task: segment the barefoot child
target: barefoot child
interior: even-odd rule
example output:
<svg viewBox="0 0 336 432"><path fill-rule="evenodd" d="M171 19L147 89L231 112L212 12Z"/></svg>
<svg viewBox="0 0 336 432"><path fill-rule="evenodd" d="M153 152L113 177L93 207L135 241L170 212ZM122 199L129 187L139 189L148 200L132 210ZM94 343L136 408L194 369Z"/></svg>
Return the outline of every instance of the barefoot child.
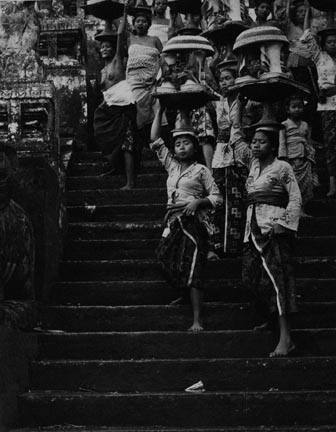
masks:
<svg viewBox="0 0 336 432"><path fill-rule="evenodd" d="M310 128L306 122L302 120L304 112L304 103L303 98L299 95L294 95L290 97L287 106L288 119L281 124L285 127L280 133L280 141L278 157L289 162L293 169L300 188L303 204L304 205L313 198L313 168L315 151L311 143L310 132Z"/></svg>
<svg viewBox="0 0 336 432"><path fill-rule="evenodd" d="M173 131L174 145L173 154L168 150L160 136L163 111L161 106L153 122L151 136L151 147L156 153L168 173L167 188L168 198L167 213L165 219L166 227L158 249L158 258L167 277L174 287L190 295L193 309L193 324L190 330L197 332L203 330L200 317L203 292L203 272L206 264L209 245L209 237L203 219L209 208L222 204L222 198L209 169L205 166L197 162L199 149L198 139L192 129L182 125L179 129Z"/></svg>

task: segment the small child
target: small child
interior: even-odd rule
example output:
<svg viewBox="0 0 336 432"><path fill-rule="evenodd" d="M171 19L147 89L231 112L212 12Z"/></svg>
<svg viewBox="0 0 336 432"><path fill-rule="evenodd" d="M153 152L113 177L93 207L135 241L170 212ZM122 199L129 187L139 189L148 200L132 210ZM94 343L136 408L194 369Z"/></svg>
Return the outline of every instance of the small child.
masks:
<svg viewBox="0 0 336 432"><path fill-rule="evenodd" d="M315 161L315 151L311 143L311 134L309 125L302 119L304 112L304 101L301 95L292 95L289 99L287 105L287 112L288 116L287 120L282 123L284 128L280 133L279 158L287 160L292 166L302 194L303 206L313 198L314 179L313 168Z"/></svg>

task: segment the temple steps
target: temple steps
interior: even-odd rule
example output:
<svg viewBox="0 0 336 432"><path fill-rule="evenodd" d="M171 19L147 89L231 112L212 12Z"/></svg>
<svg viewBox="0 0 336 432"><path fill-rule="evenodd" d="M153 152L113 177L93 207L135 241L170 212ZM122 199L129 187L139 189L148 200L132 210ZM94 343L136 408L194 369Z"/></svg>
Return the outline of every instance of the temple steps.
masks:
<svg viewBox="0 0 336 432"><path fill-rule="evenodd" d="M58 306L43 308L41 318L42 327L51 330L55 329L70 332L86 332L91 331L104 332L153 331L182 331L187 328L191 318L190 306L147 306ZM248 304L242 303L233 304L225 303L207 303L204 307L204 325L209 330L248 330L259 324L260 320L253 309ZM336 328L336 302L318 303L319 302L308 303L304 302L299 304L300 314L293 318L292 325L294 329L317 328Z"/></svg>
<svg viewBox="0 0 336 432"><path fill-rule="evenodd" d="M154 258L156 249L160 240L156 238L152 239L127 240L77 240L69 241L65 248L64 257L71 260L72 259L95 260L99 259L110 260L119 259ZM306 237L300 238L295 246L295 250L294 254L297 256L323 256L336 255L336 236L331 237Z"/></svg>
<svg viewBox="0 0 336 432"><path fill-rule="evenodd" d="M59 305L125 306L140 305L167 305L179 295L163 280L136 281L121 280L123 281L103 281L60 282L53 288L53 293L52 304ZM217 280L208 280L206 284L205 297L207 301L217 302L238 303L249 301L247 291L242 287L241 279L219 279ZM336 279L319 279L308 278L297 280L297 293L299 300L307 302L332 302L336 301Z"/></svg>
<svg viewBox="0 0 336 432"><path fill-rule="evenodd" d="M99 177L105 168L99 152L74 154L69 166L67 184L67 205L69 228L63 261L60 266L59 280L53 288L49 304L41 308L40 323L35 332L39 342L39 356L31 367L31 386L19 399L22 432L89 432L331 432L335 431L336 410L336 201L317 197L307 209L316 218L303 218L295 253L300 312L293 320L293 337L297 347L291 358L269 360L268 355L275 348L277 335L269 331L257 332L251 329L261 321L247 305L249 298L240 281L241 259L231 255L207 266L205 290L206 301L204 317L205 331L197 335L186 331L191 324L191 306L166 306L179 295L164 282L159 266L153 258L155 249L162 232L162 222L165 211L165 173L153 154L146 148L137 189L126 192L119 189L124 183L124 176ZM207 392L198 394L186 394L183 389L202 379Z"/></svg>
<svg viewBox="0 0 336 432"><path fill-rule="evenodd" d="M39 337L41 359L112 359L116 360L145 359L181 359L202 358L206 359L219 358L258 358L267 356L275 347L276 337L269 332L256 332L252 330L227 330L223 331L205 331L200 334L193 334L187 331L117 332L81 332L69 333L60 331L40 332ZM293 336L297 345L297 356L336 356L336 329L322 329L315 329L293 330Z"/></svg>
<svg viewBox="0 0 336 432"><path fill-rule="evenodd" d="M83 190L108 189L121 187L125 185L125 176L121 175L114 176L87 176L69 177L67 180L67 189L70 191ZM137 188L149 188L154 186L159 187L165 187L167 177L165 173L158 173L154 174L140 174L137 178Z"/></svg>
<svg viewBox="0 0 336 432"><path fill-rule="evenodd" d="M103 162L97 161L79 161L81 162L72 163L69 168L69 172L73 177L82 176L98 176L102 174L106 171L107 166L102 163ZM141 174L145 174L162 173L163 171L162 166L159 161L155 160L146 160L142 163Z"/></svg>
<svg viewBox="0 0 336 432"><path fill-rule="evenodd" d="M60 266L60 280L65 281L74 281L97 280L105 281L116 280L122 280L126 278L129 280L162 280L162 274L160 264L156 260L142 259L129 259L127 260L73 260L63 261ZM333 278L335 275L336 261L336 256L331 257L301 257L295 259L295 269L297 277L326 278ZM210 278L238 278L241 273L241 258L227 258L214 262L209 262L206 267L205 272L205 277Z"/></svg>
<svg viewBox="0 0 336 432"><path fill-rule="evenodd" d="M188 428L176 428L154 427L146 428L138 427L134 428L104 427L103 428L74 426L55 425L55 426L43 428L44 427L32 428L28 428L11 430L11 432L334 432L335 428L334 426L316 426L302 427L298 426L292 427L288 426L284 427L269 427L265 426L257 427L245 427L205 428L193 427L192 429Z"/></svg>
<svg viewBox="0 0 336 432"><path fill-rule="evenodd" d="M162 203L160 204L126 204L99 206L90 206L86 205L78 206L67 206L68 217L70 222L106 222L121 221L129 223L136 221L158 220L161 224L165 213L166 205Z"/></svg>
<svg viewBox="0 0 336 432"><path fill-rule="evenodd" d="M336 357L323 357L271 359L265 358L245 359L241 358L233 359L183 359L173 360L167 359L159 360L155 359L139 360L57 360L37 361L32 366L32 374L33 390L53 390L80 391L129 393L144 392L178 392L202 379L207 391L213 392L220 391L271 391L291 391L328 389L333 390L336 385Z"/></svg>
<svg viewBox="0 0 336 432"><path fill-rule="evenodd" d="M162 235L163 227L162 220L152 219L141 221L135 215L134 220L130 221L118 220L120 221L78 222L73 222L69 223L69 230L68 237L72 239L129 239L158 238ZM320 236L336 236L336 217L322 217L318 218L304 219L300 225L299 236L311 237Z"/></svg>
<svg viewBox="0 0 336 432"><path fill-rule="evenodd" d="M163 426L198 427L204 427L231 426L236 424L253 426L258 424L271 425L306 425L308 420L311 425L332 424L336 419L335 405L336 401L336 391L323 391L311 392L307 391L291 392L274 391L260 392L208 392L201 394L193 394L161 392L157 393L124 394L85 392L37 391L21 395L21 405L24 411L24 422L28 425L52 425L56 423L101 425L112 424L116 426L148 426L159 424ZM185 414L192 411L190 416Z"/></svg>

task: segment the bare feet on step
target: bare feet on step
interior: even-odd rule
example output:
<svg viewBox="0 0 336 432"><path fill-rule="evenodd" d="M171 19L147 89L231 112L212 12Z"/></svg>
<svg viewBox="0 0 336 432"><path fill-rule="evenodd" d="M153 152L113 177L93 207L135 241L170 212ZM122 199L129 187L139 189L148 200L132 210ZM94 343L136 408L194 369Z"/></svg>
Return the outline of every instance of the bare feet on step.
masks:
<svg viewBox="0 0 336 432"><path fill-rule="evenodd" d="M132 184L126 184L126 185L120 188L120 190L127 191L127 190L131 190L135 188L135 185L134 184L130 185Z"/></svg>
<svg viewBox="0 0 336 432"><path fill-rule="evenodd" d="M276 358L287 357L290 353L294 351L296 347L291 339L282 340L280 339L279 343L275 349L271 354L270 352L270 358Z"/></svg>
<svg viewBox="0 0 336 432"><path fill-rule="evenodd" d="M196 333L200 332L204 330L203 326L198 322L194 322L192 326L190 327L188 331L195 333Z"/></svg>
<svg viewBox="0 0 336 432"><path fill-rule="evenodd" d="M218 261L219 259L218 255L214 252L213 251L209 251L207 255L207 260L210 261Z"/></svg>

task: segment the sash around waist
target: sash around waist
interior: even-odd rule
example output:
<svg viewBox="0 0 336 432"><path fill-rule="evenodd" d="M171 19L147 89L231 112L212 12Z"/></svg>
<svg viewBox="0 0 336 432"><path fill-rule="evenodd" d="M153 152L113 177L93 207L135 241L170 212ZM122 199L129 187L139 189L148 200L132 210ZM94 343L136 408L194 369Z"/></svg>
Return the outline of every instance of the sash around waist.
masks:
<svg viewBox="0 0 336 432"><path fill-rule="evenodd" d="M264 204L272 205L277 207L286 208L288 204L288 196L286 193L268 192L254 192L247 195L247 205Z"/></svg>

